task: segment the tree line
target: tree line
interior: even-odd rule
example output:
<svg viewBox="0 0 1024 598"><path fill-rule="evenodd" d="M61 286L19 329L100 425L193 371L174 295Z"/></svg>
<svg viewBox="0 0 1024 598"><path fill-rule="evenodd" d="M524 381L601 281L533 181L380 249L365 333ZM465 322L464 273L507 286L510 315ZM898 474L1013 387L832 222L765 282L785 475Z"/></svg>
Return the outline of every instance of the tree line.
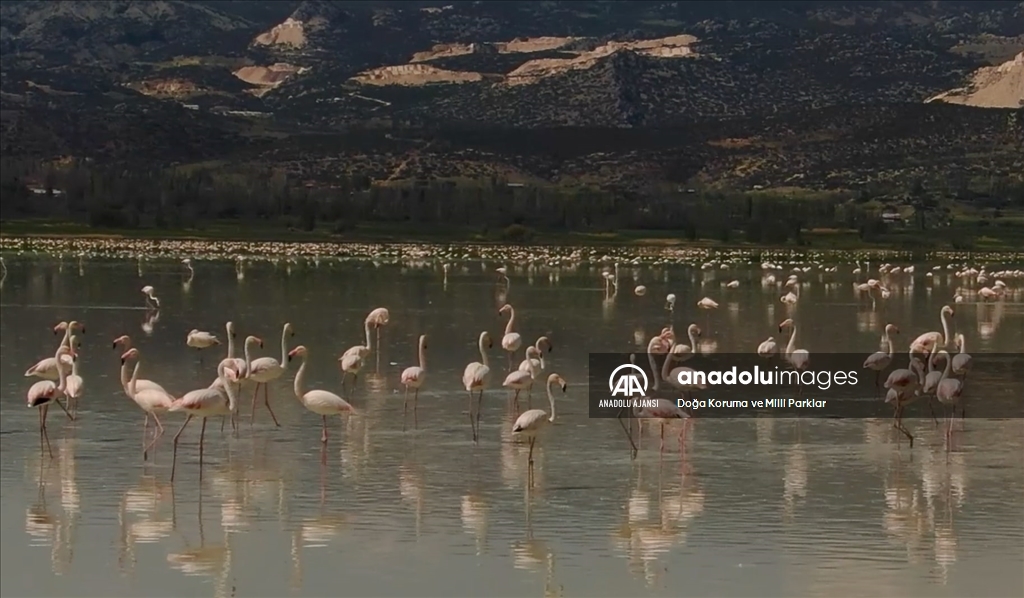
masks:
<svg viewBox="0 0 1024 598"><path fill-rule="evenodd" d="M131 229L136 228L193 229L212 221L228 220L277 224L306 231L323 230L341 233L361 225L406 223L441 228L497 232L511 241L525 241L535 231L609 232L623 230L675 231L681 238L755 242L768 244L803 243L803 232L811 228L856 229L865 241L885 233L888 226L865 194L824 194L798 198L688 189L646 193L611 192L594 189L524 186L493 178L470 184L430 181L394 186L373 183L363 175L341 177L329 186L311 186L274 169L186 168L159 169L110 167L85 162L41 169L34 163L3 158L0 163L0 214L4 219L43 218L80 222L99 228ZM926 228L937 203L916 184L904 196L918 211L912 226ZM1012 191L1021 195L1024 187L1019 185Z"/></svg>

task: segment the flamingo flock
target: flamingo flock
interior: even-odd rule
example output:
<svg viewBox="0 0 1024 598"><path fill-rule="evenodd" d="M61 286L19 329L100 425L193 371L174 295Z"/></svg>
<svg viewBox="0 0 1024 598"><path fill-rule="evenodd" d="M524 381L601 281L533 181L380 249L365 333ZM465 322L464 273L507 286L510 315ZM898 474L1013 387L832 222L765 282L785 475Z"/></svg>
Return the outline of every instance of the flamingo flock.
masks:
<svg viewBox="0 0 1024 598"><path fill-rule="evenodd" d="M280 359L269 356L253 358L252 351L265 345L262 339L251 335L244 338L241 357L236 355L236 328L230 320L225 325L226 355L218 362L213 382L179 396L168 391L160 384L141 377L143 357L126 334L115 339L112 346L121 351L120 383L124 392L143 412L143 461L165 430L161 418L173 413L186 415L175 437L170 479L174 480L179 438L194 417L202 420L199 440L200 474L201 478L207 418L222 417L221 428L229 418L235 428L242 388L252 387L249 421L253 425L262 389L262 403L277 428L281 425L272 407L269 384L285 376L293 359L300 361L293 383L294 398L305 408L321 418L321 445L328 444L328 417L345 417L359 412L351 402L360 373L372 354L380 355L381 329L390 323L389 309L378 306L364 318L362 344L351 346L338 357L341 393L306 388L309 349L304 345L289 347L296 331L290 322L281 327ZM875 374L875 388L886 391L885 402L893 406L893 426L913 443L913 436L902 422L906 406L924 397L931 409L933 399L948 411L946 433L948 440L957 408L964 414L963 399L966 380L972 364L963 333L952 334L953 308L946 304L940 312L941 331L926 331L909 343L906 367L892 369L899 357L894 336L901 332L894 322L884 326L883 349L870 354L862 366ZM534 445L540 432L556 420L553 387L569 388L563 376L548 371L545 356L553 350L552 340L546 335L525 346L513 305L503 302L497 315L508 318L499 343L507 358L507 369L501 386L509 391L509 403L518 415L511 432L529 443L528 459L532 475ZM40 447L49 449L46 420L49 405L54 402L74 421L86 387L78 365L79 334L85 335L85 327L78 321L57 323L52 332L63 336L54 355L41 360L26 371L24 376L43 378L28 391L28 406L40 409ZM678 342L671 322L646 345L655 393L664 387L684 398L705 389L703 385L680 383L680 373L692 369L683 364L700 353L715 350L702 339L703 329L694 322L687 327L684 342ZM491 332L484 330L476 337L480 360L467 363L460 381L468 396L468 415L473 442L479 442L482 398L491 383ZM630 410L630 420L638 420L640 441L645 426L659 426L662 452L666 429L681 421L680 450L685 450L685 433L694 416L671 401L660 397L649 406ZM787 317L778 324L778 334L789 334L784 344L771 335L756 347L756 355L769 360L779 355L794 371L808 370L812 354L797 343L799 329L793 318ZM427 334L417 337L417 364L403 370L399 381L404 388L403 422L407 420L411 398L414 427L418 425L418 398L427 381ZM792 289L780 298L788 310L800 303L800 268L782 282L769 272L761 279L764 286L779 284ZM202 354L221 345L221 339L211 332L192 328L185 336L185 346ZM532 408L532 390L538 379L545 379L551 413ZM878 278L855 284L855 288L871 294L873 303L892 293ZM615 297L620 274L617 268L601 272L607 297ZM1001 301L1010 287L997 279L991 287L984 287L978 296ZM695 304L705 312L705 328L709 327L709 314L721 305L706 295ZM497 268L501 297L506 297L511 285L507 267ZM142 287L147 309L161 307L153 286ZM665 310L674 315L678 295L671 293L665 298ZM638 449L629 426L624 426L634 457ZM649 291L645 285L636 285L633 295L642 299ZM189 285L196 274L190 259L182 260L189 273ZM519 415L520 394L526 393L528 410ZM721 285L725 292L740 287L739 279ZM523 348L524 358L516 369L515 356ZM149 434L149 418L154 420L154 432ZM899 273L894 267L885 270L886 274ZM780 268L762 264L766 271ZM242 272L241 260L235 266Z"/></svg>

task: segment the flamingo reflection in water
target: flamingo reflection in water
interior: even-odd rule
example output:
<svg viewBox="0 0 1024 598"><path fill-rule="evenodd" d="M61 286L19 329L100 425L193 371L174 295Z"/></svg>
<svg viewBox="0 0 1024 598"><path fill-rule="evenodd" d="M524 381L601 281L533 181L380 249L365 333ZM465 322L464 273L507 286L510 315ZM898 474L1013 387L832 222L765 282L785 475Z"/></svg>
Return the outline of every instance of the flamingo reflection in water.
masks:
<svg viewBox="0 0 1024 598"><path fill-rule="evenodd" d="M38 462L34 459L26 460L26 473L32 477L38 489L35 503L26 509L25 520L25 532L31 538L30 546L50 547L51 570L57 575L63 575L70 569L74 556L75 539L80 512L80 495L76 481L75 438L66 438L57 442L57 455L52 459L39 455ZM60 486L60 511L56 513L49 503L47 495L51 485ZM56 467L51 466L56 460Z"/></svg>
<svg viewBox="0 0 1024 598"><path fill-rule="evenodd" d="M223 540L218 544L208 544L205 536L201 494L200 492L198 507L198 529L200 541L198 547L189 547L186 539L186 549L167 554L167 561L170 567L188 576L210 577L213 581L215 598L224 598L235 595L235 588L231 578L233 555L229 527L222 524Z"/></svg>
<svg viewBox="0 0 1024 598"><path fill-rule="evenodd" d="M544 598L554 598L563 596L564 586L555 584L555 555L547 542L534 538L532 522L532 497L528 487L525 494L525 539L512 542L511 546L515 569L530 571L544 571Z"/></svg>
<svg viewBox="0 0 1024 598"><path fill-rule="evenodd" d="M159 481L155 476L143 474L136 485L128 489L121 499L118 511L119 537L119 568L124 575L134 570L136 559L135 548L137 544L158 543L171 535L175 527L173 486ZM164 510L168 505L170 513L168 517Z"/></svg>

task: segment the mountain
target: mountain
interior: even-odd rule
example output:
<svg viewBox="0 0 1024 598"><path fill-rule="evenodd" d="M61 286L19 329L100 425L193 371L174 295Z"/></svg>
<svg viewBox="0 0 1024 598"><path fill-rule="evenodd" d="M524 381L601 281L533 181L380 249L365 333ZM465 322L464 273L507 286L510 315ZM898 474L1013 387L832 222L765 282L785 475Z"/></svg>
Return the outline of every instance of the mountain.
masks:
<svg viewBox="0 0 1024 598"><path fill-rule="evenodd" d="M753 2L463 1L35 1L0 2L0 147L7 159L46 161L58 158L144 165L148 168L217 161L283 171L314 186L332 186L339 176L364 176L375 182L513 180L533 185L575 185L645 192L683 184L858 189L870 184L904 185L922 177L942 177L953 169L1012 178L1022 172L1022 120L1011 114L1024 103L1024 3L999 1L864 2L804 1Z"/></svg>

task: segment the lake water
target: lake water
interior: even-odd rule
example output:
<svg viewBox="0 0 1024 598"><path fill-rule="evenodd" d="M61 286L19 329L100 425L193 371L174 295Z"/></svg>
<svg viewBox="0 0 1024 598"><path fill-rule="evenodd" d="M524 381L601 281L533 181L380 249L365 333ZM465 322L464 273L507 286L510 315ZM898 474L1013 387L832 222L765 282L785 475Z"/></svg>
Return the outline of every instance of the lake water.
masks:
<svg viewBox="0 0 1024 598"><path fill-rule="evenodd" d="M7 255L0 301L2 592L3 596L876 596L1024 596L1024 420L967 418L947 448L943 432L926 419L907 420L917 439L911 450L887 419L694 419L682 456L674 437L661 455L657 438L647 438L635 461L617 421L587 418L587 353L642 351L647 339L668 324L665 293L676 293L675 330L697 321L708 351L752 351L787 315L796 319L802 346L812 352L875 352L886 321L902 328L900 348L921 332L939 329L939 311L962 283L947 269L927 278L933 263L885 280L893 294L876 308L853 293L853 264L811 266L796 307L780 303L781 286L763 287L760 267L669 264L620 267L620 292L608 298L599 265L508 263L511 285L504 297L496 284L495 261L453 262L446 277L439 263L251 261L240 272L230 261L196 260L191 280L179 260L92 260L34 258ZM390 309L390 320L351 400L360 414L331 424L325 465L321 465L320 422L291 393L292 371L270 386L279 429L261 407L249 427L250 389L243 396L237 437L213 418L207 428L204 475L199 482L197 421L182 435L175 483L169 482L172 437L183 418L163 416L167 430L147 464L141 459L142 413L120 390L114 338L128 333L143 354L143 374L177 394L209 385L225 346L207 351L202 365L184 338L193 327L223 336L225 320L235 321L239 342L250 333L266 341L259 354L280 358L280 327L288 320L310 353L308 386L341 392L337 356L363 339L363 317L379 305ZM526 446L513 443L506 394L497 388L507 368L498 309L506 300L516 307L518 329L528 342L545 333L555 343L546 367L567 379L569 392L558 397L558 422L537 445L535 486L527 487ZM48 427L55 458L40 453L37 411L25 408L26 368L55 351L54 323L73 318L87 325L79 353L86 391L75 423L51 408ZM1009 279L1005 300L981 305L970 293L956 308L955 329L965 335L970 353L1020 353L1024 347L1024 279ZM465 364L478 360L477 337L486 329L496 340L490 358L497 375L484 395L480 443L472 443L461 376ZM403 432L401 371L416 361L416 338L428 334L428 378L420 395L418 429ZM152 284L161 304L159 312L146 311L140 287ZM720 309L699 313L694 303L707 295ZM532 406L547 408L539 383ZM632 293L638 283L649 289L643 298Z"/></svg>

